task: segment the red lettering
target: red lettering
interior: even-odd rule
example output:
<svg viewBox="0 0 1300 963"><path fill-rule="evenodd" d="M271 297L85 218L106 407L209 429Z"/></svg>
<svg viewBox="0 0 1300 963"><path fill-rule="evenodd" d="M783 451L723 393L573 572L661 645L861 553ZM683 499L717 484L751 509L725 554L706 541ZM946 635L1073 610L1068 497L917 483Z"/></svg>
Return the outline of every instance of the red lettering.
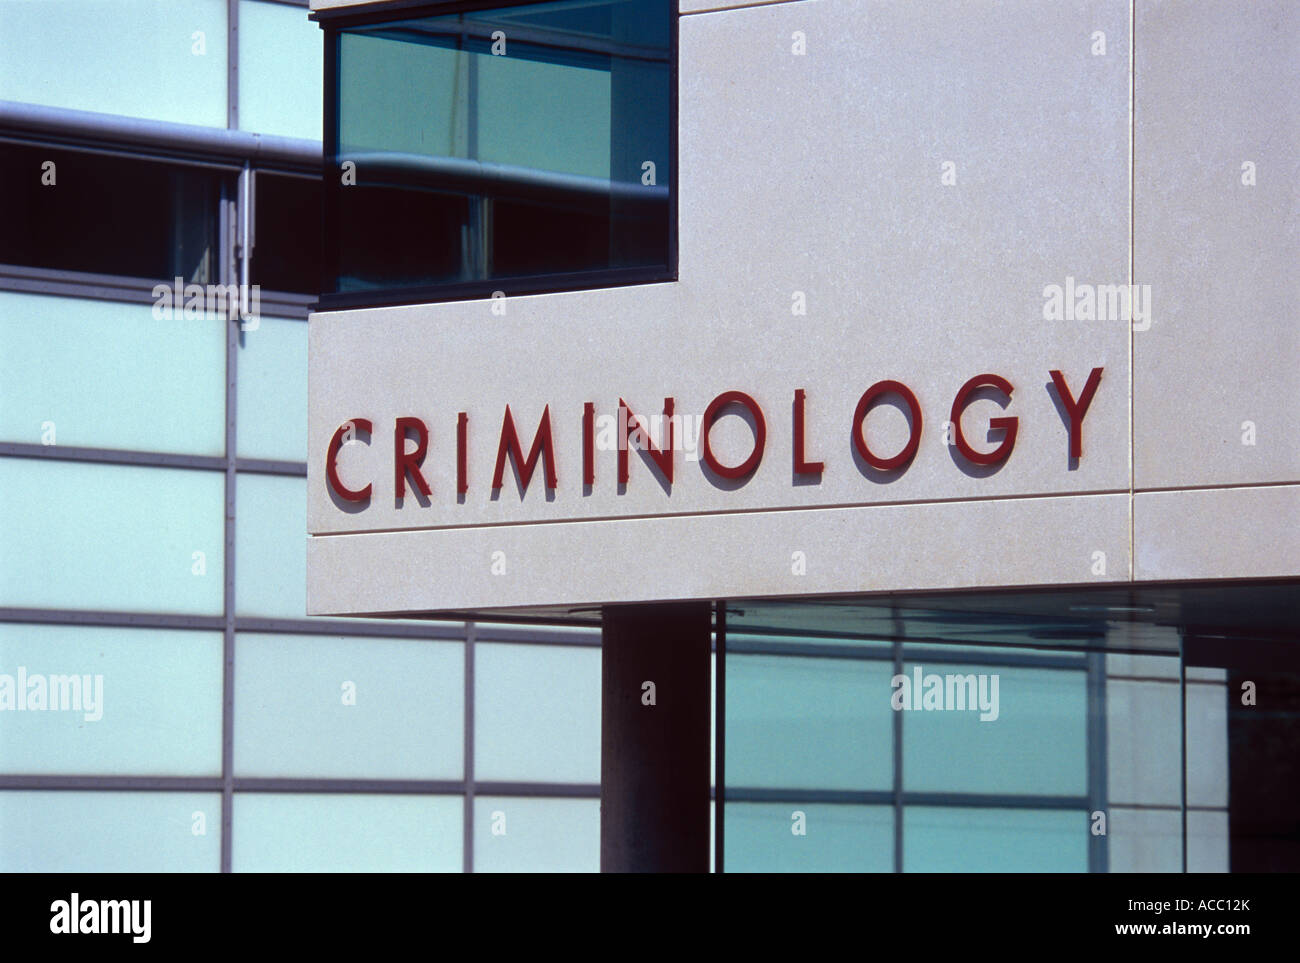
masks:
<svg viewBox="0 0 1300 963"><path fill-rule="evenodd" d="M1001 443L992 452L982 453L972 448L964 437L961 425L961 417L970 400L970 396L979 388L992 387L1003 393L1009 403L1014 388L1006 379L994 374L984 373L969 379L959 390L954 400L950 416L955 444L962 456L972 463L986 466L996 464L1008 458L1014 446L1018 427L1018 417L1000 417L989 419L989 430L1005 429L1005 435Z"/></svg>
<svg viewBox="0 0 1300 963"><path fill-rule="evenodd" d="M349 502L364 502L370 499L373 486L368 483L363 489L353 490L346 487L340 480L337 473L337 457L343 443L344 436L351 432L363 431L369 434L373 429L371 420L358 418L345 423L338 428L332 437L328 447L325 468L327 484L340 497Z"/></svg>
<svg viewBox="0 0 1300 963"><path fill-rule="evenodd" d="M700 439L702 447L702 459L709 468L719 476L730 479L739 479L752 474L760 464L765 445L766 430L764 417L759 407L752 397L739 391L727 391L714 398L707 407L703 417ZM732 467L722 465L712 451L709 439L710 429L725 407L734 403L749 410L754 421L754 445L748 457L739 465Z"/></svg>
<svg viewBox="0 0 1300 963"><path fill-rule="evenodd" d="M637 434L641 436L644 450L661 470L667 483L671 485L673 480L674 428L673 422L674 400L671 396L664 399L663 415L667 423L667 444L663 450L656 448L650 440L650 433L638 422ZM624 400L620 398L620 414L624 435L619 446L618 455L618 483L626 486L629 476L628 452L631 446L632 424L636 418Z"/></svg>
<svg viewBox="0 0 1300 963"><path fill-rule="evenodd" d="M459 412L457 423L457 493L463 495L468 491L467 469L467 425L468 417L466 412Z"/></svg>
<svg viewBox="0 0 1300 963"><path fill-rule="evenodd" d="M891 471L908 465L919 448L922 426L922 416L919 404L911 390L901 383L893 380L885 380L872 385L861 397L856 408L853 421L853 443L859 455L871 466L880 471ZM911 431L908 442L898 454L889 458L882 458L873 454L868 445L864 433L864 422L869 409L878 398L889 393L898 394L906 404L911 416Z"/></svg>
<svg viewBox="0 0 1300 963"><path fill-rule="evenodd" d="M594 485L594 404L589 402L584 404L583 419L583 485L590 487Z"/></svg>
<svg viewBox="0 0 1300 963"><path fill-rule="evenodd" d="M805 455L805 390L801 388L795 390L793 417L793 453L794 465L793 470L795 475L819 475L824 471L825 465L824 461L811 462L807 461Z"/></svg>
<svg viewBox="0 0 1300 963"><path fill-rule="evenodd" d="M554 490L557 486L554 464L555 460L549 413L549 405L545 407L527 459L523 458L522 451L509 405L506 405L492 486L495 491L502 488L506 457L512 458L519 475L521 484L526 491L539 458L544 459L546 488Z"/></svg>
<svg viewBox="0 0 1300 963"><path fill-rule="evenodd" d="M1076 460L1081 458L1082 446L1082 422L1089 408L1101 380L1103 368L1095 367L1091 371L1082 393L1076 402L1060 370L1050 370L1050 375L1069 421L1069 456Z"/></svg>
<svg viewBox="0 0 1300 963"><path fill-rule="evenodd" d="M420 468L427 453L429 438L427 426L417 417L400 417L395 420L394 439L395 494L397 498L404 498L406 489L405 483L407 473L411 475L419 491L426 497L431 495L431 488L420 472ZM417 447L414 452L406 452L407 433L410 429L415 431Z"/></svg>

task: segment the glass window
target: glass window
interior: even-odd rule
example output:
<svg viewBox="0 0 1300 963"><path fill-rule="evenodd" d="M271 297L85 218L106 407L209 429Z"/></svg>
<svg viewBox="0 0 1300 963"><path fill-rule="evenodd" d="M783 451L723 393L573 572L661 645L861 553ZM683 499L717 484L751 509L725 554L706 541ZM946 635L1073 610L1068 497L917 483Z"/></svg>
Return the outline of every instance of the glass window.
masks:
<svg viewBox="0 0 1300 963"><path fill-rule="evenodd" d="M220 866L221 800L220 793L154 792L13 791L0 791L0 872L85 873L116 872L219 872Z"/></svg>
<svg viewBox="0 0 1300 963"><path fill-rule="evenodd" d="M240 457L306 462L307 456L307 326L305 322L262 317L255 328L250 325L240 335L237 371L237 446Z"/></svg>
<svg viewBox="0 0 1300 963"><path fill-rule="evenodd" d="M725 871L730 872L891 872L894 858L894 815L892 807L792 802L756 803L727 801L725 812Z"/></svg>
<svg viewBox="0 0 1300 963"><path fill-rule="evenodd" d="M460 872L463 867L463 801L461 796L236 793L233 800L232 869L237 872Z"/></svg>
<svg viewBox="0 0 1300 963"><path fill-rule="evenodd" d="M0 719L0 773L120 774L172 776L220 775L222 744L222 634L213 632L0 623L0 708L16 710L20 699L27 711L6 711Z"/></svg>
<svg viewBox="0 0 1300 963"><path fill-rule="evenodd" d="M577 7L562 1L340 28L328 41L337 43L338 97L328 121L338 142L329 181L335 256L326 291L366 294L369 300L420 300L424 296L488 293L498 286L524 291L595 285L623 271L622 280L663 280L674 268L670 245L672 164L672 10L663 0L598 0Z"/></svg>
<svg viewBox="0 0 1300 963"><path fill-rule="evenodd" d="M911 686L919 668L923 692L911 688L913 709L901 712L903 737L903 783L905 790L1060 795L1083 795L1087 788L1087 683L1085 671L981 665L904 662L903 673ZM971 692L980 706L971 708ZM934 692L934 703L916 700L928 698Z"/></svg>
<svg viewBox="0 0 1300 963"><path fill-rule="evenodd" d="M251 265L251 282L265 289L317 296L321 290L321 257L322 189L319 177L282 175L258 171L256 175L255 201L255 240Z"/></svg>
<svg viewBox="0 0 1300 963"><path fill-rule="evenodd" d="M892 723L889 680L893 673L892 662L854 659L727 654L726 780L728 787L757 787L829 789L891 789L893 776Z"/></svg>
<svg viewBox="0 0 1300 963"><path fill-rule="evenodd" d="M53 461L45 459L0 458L0 532L0 606L220 615L224 609L224 476L222 472Z"/></svg>
<svg viewBox="0 0 1300 963"><path fill-rule="evenodd" d="M316 24L310 21L304 8L251 0L239 0L239 126L246 130L316 140L321 140L322 66L322 32Z"/></svg>
<svg viewBox="0 0 1300 963"><path fill-rule="evenodd" d="M236 609L242 615L293 618L306 618L306 478L242 473L237 476L236 513Z"/></svg>
<svg viewBox="0 0 1300 963"><path fill-rule="evenodd" d="M475 647L475 778L481 780L592 783L600 782L601 686L600 649L593 648L527 644L478 643Z"/></svg>
<svg viewBox="0 0 1300 963"><path fill-rule="evenodd" d="M334 777L405 779L461 779L463 774L463 645L419 640L277 635L240 633L237 639L234 766L238 776Z"/></svg>
<svg viewBox="0 0 1300 963"><path fill-rule="evenodd" d="M474 872L598 872L600 864L600 805L597 799L534 798L476 796L474 802Z"/></svg>
<svg viewBox="0 0 1300 963"><path fill-rule="evenodd" d="M5 185L5 215L0 220L0 263L40 268L107 274L172 282L175 277L200 284L215 283L218 272L218 214L221 180L232 176L213 169L143 160L129 156L0 143L0 177ZM174 296L166 306L180 310Z"/></svg>
<svg viewBox="0 0 1300 963"><path fill-rule="evenodd" d="M907 807L904 811L904 869L909 872L1088 872L1087 850L1091 831L1087 812L1080 810L976 809L934 807Z"/></svg>
<svg viewBox="0 0 1300 963"><path fill-rule="evenodd" d="M306 617L306 477L241 472L237 477L236 534L236 609L240 615L301 619ZM346 619L350 622L419 624L433 632L444 632L448 626L460 627L458 623L438 623L423 619ZM257 337L261 330L245 334L245 338Z"/></svg>
<svg viewBox="0 0 1300 963"><path fill-rule="evenodd" d="M182 123L226 127L227 22L225 0L141 0L107 3L102 0L60 0L56 3L33 0L0 0L0 99Z"/></svg>
<svg viewBox="0 0 1300 963"><path fill-rule="evenodd" d="M1109 679L1106 686L1107 776L1109 802L1119 805L1181 805L1184 775L1182 771L1182 730L1179 723L1181 697L1178 682Z"/></svg>
<svg viewBox="0 0 1300 963"><path fill-rule="evenodd" d="M225 445L225 326L218 319L157 319L150 306L0 291L0 439L15 442L221 456ZM301 432L305 438L305 412Z"/></svg>

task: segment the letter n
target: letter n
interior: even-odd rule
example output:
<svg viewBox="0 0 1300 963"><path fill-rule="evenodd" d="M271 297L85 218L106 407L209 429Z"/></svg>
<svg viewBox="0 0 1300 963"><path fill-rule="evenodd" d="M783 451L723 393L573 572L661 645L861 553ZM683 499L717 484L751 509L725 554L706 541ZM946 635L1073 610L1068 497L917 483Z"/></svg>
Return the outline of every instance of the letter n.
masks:
<svg viewBox="0 0 1300 963"><path fill-rule="evenodd" d="M647 429L639 427L637 431L642 440L645 451L660 469L666 482L671 485L673 481L673 457L675 445L674 408L674 399L668 396L664 401L663 415L667 426L667 443L663 449L656 448L651 440ZM632 424L636 417L621 397L619 403L623 418L624 436L619 446L618 455L618 483L625 486L629 478L629 462L628 455L633 432Z"/></svg>

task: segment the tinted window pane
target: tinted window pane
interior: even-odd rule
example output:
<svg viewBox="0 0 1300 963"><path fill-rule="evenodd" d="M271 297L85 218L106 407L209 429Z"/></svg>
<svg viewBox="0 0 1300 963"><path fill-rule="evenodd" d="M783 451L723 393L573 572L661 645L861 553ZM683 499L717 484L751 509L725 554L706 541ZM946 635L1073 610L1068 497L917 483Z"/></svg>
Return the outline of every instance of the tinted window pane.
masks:
<svg viewBox="0 0 1300 963"><path fill-rule="evenodd" d="M332 290L348 292L423 285L469 285L530 278L541 288L545 277L614 269L638 269L644 277L662 277L669 269L669 185L676 173L671 170L671 9L660 0L599 0L576 9L568 3L551 3L354 27L339 34L338 156L329 183L337 217L337 278L326 279ZM345 171L356 183L343 184Z"/></svg>
<svg viewBox="0 0 1300 963"><path fill-rule="evenodd" d="M221 797L219 793L145 792L15 791L0 791L0 872L219 872L220 866Z"/></svg>
<svg viewBox="0 0 1300 963"><path fill-rule="evenodd" d="M0 99L217 127L226 127L227 22L225 0L0 0Z"/></svg>
<svg viewBox="0 0 1300 963"><path fill-rule="evenodd" d="M222 711L222 638L221 633L0 623L0 705L12 709L3 691L10 685L29 710L45 707L43 711L6 711L0 719L0 772L23 773L174 775L220 775L221 767Z"/></svg>
<svg viewBox="0 0 1300 963"><path fill-rule="evenodd" d="M477 779L596 783L600 781L600 710L601 674L599 649L564 646L491 644L481 643L475 646L475 775Z"/></svg>
<svg viewBox="0 0 1300 963"><path fill-rule="evenodd" d="M463 800L458 796L235 793L233 804L232 869L237 872L460 872L462 867Z"/></svg>
<svg viewBox="0 0 1300 963"><path fill-rule="evenodd" d="M889 702L892 663L872 660L727 654L726 782L730 786L827 789L889 789L892 785L892 715Z"/></svg>
<svg viewBox="0 0 1300 963"><path fill-rule="evenodd" d="M306 478L241 473L237 480L236 535L236 608L240 614L304 619L306 613Z"/></svg>
<svg viewBox="0 0 1300 963"><path fill-rule="evenodd" d="M236 680L235 769L239 776L346 777L359 778L459 779L462 775L463 739L463 645L416 640L245 634L237 636Z"/></svg>
<svg viewBox="0 0 1300 963"><path fill-rule="evenodd" d="M477 796L474 801L474 872L599 872L600 829L599 824L600 804L598 799L548 799Z"/></svg>
<svg viewBox="0 0 1300 963"><path fill-rule="evenodd" d="M725 818L725 868L727 872L889 872L893 870L894 837L894 815L891 807L834 804L727 802Z"/></svg>
<svg viewBox="0 0 1300 963"><path fill-rule="evenodd" d="M321 136L322 31L309 20L305 9L274 3L239 0L239 126L245 130L318 140Z"/></svg>
<svg viewBox="0 0 1300 963"><path fill-rule="evenodd" d="M941 691L944 699L902 712L903 746L903 785L907 791L935 791L1083 795L1087 785L1087 688L1085 671L978 665L905 663L902 671L911 684L918 666L921 670L922 694ZM937 678L943 690L931 688L931 678ZM984 698L978 707L970 708L972 691L977 702Z"/></svg>
<svg viewBox="0 0 1300 963"><path fill-rule="evenodd" d="M174 165L109 154L95 154L41 147L0 144L0 177L5 185L5 215L0 220L0 263L171 281L175 277L199 283L215 282L218 268L217 217L221 174L205 168Z"/></svg>
<svg viewBox="0 0 1300 963"><path fill-rule="evenodd" d="M1088 814L1083 810L971 809L929 807L907 807L904 812L904 869L909 872L1087 872L1087 850L1090 833Z"/></svg>
<svg viewBox="0 0 1300 963"><path fill-rule="evenodd" d="M243 457L297 461L307 460L307 323L262 317L257 326L244 331L240 339L237 382L238 452Z"/></svg>
<svg viewBox="0 0 1300 963"><path fill-rule="evenodd" d="M320 233L322 196L319 178L269 174L259 171L256 176L255 219L255 242L251 268L251 282L269 290L316 295L321 291L320 263L321 259Z"/></svg>
<svg viewBox="0 0 1300 963"><path fill-rule="evenodd" d="M222 472L52 461L45 459L0 458L0 532L0 606L206 614L220 614L223 608L224 478Z"/></svg>
<svg viewBox="0 0 1300 963"><path fill-rule="evenodd" d="M222 455L225 441L225 327L219 319L156 319L151 306L0 291L0 440L39 444Z"/></svg>

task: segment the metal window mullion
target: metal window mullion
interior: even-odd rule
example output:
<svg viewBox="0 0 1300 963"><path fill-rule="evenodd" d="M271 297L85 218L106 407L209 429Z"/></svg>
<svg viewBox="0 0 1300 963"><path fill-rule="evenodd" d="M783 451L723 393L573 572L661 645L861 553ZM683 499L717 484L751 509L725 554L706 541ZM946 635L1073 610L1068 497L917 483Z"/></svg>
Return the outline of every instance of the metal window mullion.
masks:
<svg viewBox="0 0 1300 963"><path fill-rule="evenodd" d="M239 49L239 0L227 0L227 65L226 78L227 100L227 128L239 129L239 76L238 71Z"/></svg>
<svg viewBox="0 0 1300 963"><path fill-rule="evenodd" d="M236 532L237 370L239 339L239 319L226 319L225 440L224 574L222 757L221 873L232 872L233 830L233 762L235 623L236 595ZM234 267L232 256L234 237L227 234L222 243L223 284L231 283L229 273ZM236 224L247 215L238 209L243 205L242 191L234 199ZM221 224L229 228L232 218L222 215ZM223 184L223 204L229 207L230 201L225 197L226 185Z"/></svg>
<svg viewBox="0 0 1300 963"><path fill-rule="evenodd" d="M1092 812L1108 814L1107 747L1106 692L1106 654L1100 650L1088 653L1087 696L1087 785L1089 812L1088 872L1093 873L1109 873L1108 835L1092 835Z"/></svg>
<svg viewBox="0 0 1300 963"><path fill-rule="evenodd" d="M726 735L726 664L727 644L725 600L718 600L715 604L715 780L714 801L715 839L715 874L725 874L725 814L726 792L725 765Z"/></svg>
<svg viewBox="0 0 1300 963"><path fill-rule="evenodd" d="M473 851L474 835L474 807L475 787L474 762L475 710L474 647L476 639L476 622L465 622L464 662L463 769L464 787L463 804L462 868L465 874L474 873Z"/></svg>

